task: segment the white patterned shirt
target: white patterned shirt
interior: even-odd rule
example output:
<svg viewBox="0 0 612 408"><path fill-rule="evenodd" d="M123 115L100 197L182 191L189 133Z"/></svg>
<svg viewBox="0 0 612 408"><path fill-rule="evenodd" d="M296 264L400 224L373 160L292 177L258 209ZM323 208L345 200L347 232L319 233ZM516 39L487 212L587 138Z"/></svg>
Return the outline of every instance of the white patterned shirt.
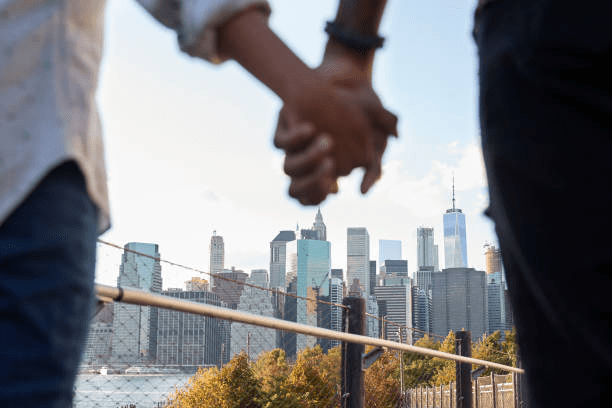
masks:
<svg viewBox="0 0 612 408"><path fill-rule="evenodd" d="M68 160L75 160L84 174L88 193L99 210L99 233L110 228L110 220L107 185L100 121L95 100L95 95L102 52L105 0L0 0L0 226L32 191L51 169ZM261 7L268 15L270 10L267 0L136 0L158 21L176 31L181 49L190 55L218 63L223 60L216 48L218 27L236 13L253 6Z"/></svg>

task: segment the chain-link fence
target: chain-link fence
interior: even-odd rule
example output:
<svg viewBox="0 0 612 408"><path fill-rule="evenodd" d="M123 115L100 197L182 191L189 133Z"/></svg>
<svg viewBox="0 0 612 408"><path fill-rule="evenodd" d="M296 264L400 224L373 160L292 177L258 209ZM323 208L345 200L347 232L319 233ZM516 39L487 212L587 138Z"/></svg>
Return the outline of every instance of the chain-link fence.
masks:
<svg viewBox="0 0 612 408"><path fill-rule="evenodd" d="M342 360L342 330L347 331L349 307L340 303L344 295L343 286L335 287L332 279L311 284L305 293L298 293L296 276L288 278L286 291L268 288L265 270L253 270L249 275L236 269L213 275L160 259L156 246L148 244L127 245L123 248L103 243L98 252L104 267L120 271L113 294L100 297L90 327L89 336L75 388L74 406L79 408L100 407L309 407L344 407L348 398L346 360ZM455 363L442 353L437 357L421 354L406 344L446 353L455 353L453 332L445 338L425 333L388 319L369 314L361 317L364 333L392 341L380 340L378 349L368 345L363 362L364 407L416 407L416 395L425 396L423 407L446 406L429 403L454 398ZM474 344L474 356L503 364L515 364L512 348L494 336ZM165 272L174 276L185 276L183 288L161 290L161 263ZM138 288L157 297L152 302L127 300L123 298L129 287ZM328 329L324 335L308 331L304 327ZM188 309L185 305L210 307L203 311ZM252 316L247 320L236 319L231 313ZM486 401L486 383L482 382L483 391L480 401ZM377 344L359 335L363 344ZM275 326L281 321L292 322L289 326ZM506 392L500 384L496 392Z"/></svg>

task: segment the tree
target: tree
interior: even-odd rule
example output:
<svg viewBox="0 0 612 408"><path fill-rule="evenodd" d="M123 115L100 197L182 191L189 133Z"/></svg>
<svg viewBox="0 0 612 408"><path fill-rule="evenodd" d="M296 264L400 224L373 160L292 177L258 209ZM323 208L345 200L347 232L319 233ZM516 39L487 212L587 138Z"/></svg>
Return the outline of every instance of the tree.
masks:
<svg viewBox="0 0 612 408"><path fill-rule="evenodd" d="M320 345L310 348L306 348L300 353L292 370L286 381L287 391L295 396L300 403L299 407L310 408L326 407L334 405L334 401L338 400L339 388L339 378L340 362L335 353L333 352L327 355L323 353Z"/></svg>
<svg viewBox="0 0 612 408"><path fill-rule="evenodd" d="M396 351L387 350L365 371L365 406L374 408L383 407L394 408L397 404L400 396L399 367L399 361ZM366 348L366 352L371 351Z"/></svg>
<svg viewBox="0 0 612 408"><path fill-rule="evenodd" d="M186 387L175 391L169 398L169 406L179 408L237 408L241 407L252 408L258 408L263 407L262 400L261 384L254 374L250 367L248 356L244 352L237 355L224 367L220 370L215 367L206 369L200 368L195 375L191 377Z"/></svg>

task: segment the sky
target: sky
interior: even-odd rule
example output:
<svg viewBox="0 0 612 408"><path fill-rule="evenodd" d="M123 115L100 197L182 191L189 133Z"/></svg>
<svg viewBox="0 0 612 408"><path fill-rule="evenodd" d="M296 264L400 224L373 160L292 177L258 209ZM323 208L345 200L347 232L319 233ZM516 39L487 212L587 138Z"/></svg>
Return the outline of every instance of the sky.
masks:
<svg viewBox="0 0 612 408"><path fill-rule="evenodd" d="M283 154L271 145L281 101L237 64L232 61L216 66L180 53L175 33L158 24L135 1L109 0L106 15L105 51L97 96L103 123L112 221L112 228L100 238L121 246L128 242L158 243L162 258L208 272L210 238L214 231L225 239L225 266L245 270L269 268L269 243L280 230L311 227L318 207L304 207L287 195L289 180L282 171ZM484 270L484 242L496 243L492 223L482 215L487 205L487 187L479 143L476 49L470 35L475 4L452 0L413 1L389 0L379 33L387 38L383 49L377 52L373 83L384 105L399 117L399 139L391 140L383 159L383 177L365 197L359 193L361 169L340 180L340 193L330 197L320 206L332 246L332 267L346 269L346 228L366 226L370 235L370 259L378 259L378 239L402 240L402 257L408 260L409 273L416 270L416 229L420 226L434 226L435 242L439 245L441 268L443 264L442 213L451 206L452 176L455 180L457 206L467 214L468 266ZM273 10L269 25L309 67L317 67L326 41L324 23L334 18L338 0L269 0ZM96 282L116 285L121 251L99 245ZM163 287L181 287L195 272L162 265Z"/></svg>

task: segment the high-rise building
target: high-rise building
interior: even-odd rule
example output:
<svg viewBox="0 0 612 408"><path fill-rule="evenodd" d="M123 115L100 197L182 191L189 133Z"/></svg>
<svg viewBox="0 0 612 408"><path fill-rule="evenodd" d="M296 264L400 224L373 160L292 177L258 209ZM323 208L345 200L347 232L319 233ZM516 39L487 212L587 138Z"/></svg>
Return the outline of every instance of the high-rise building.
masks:
<svg viewBox="0 0 612 408"><path fill-rule="evenodd" d="M503 270L501 250L489 244L485 244L485 257L487 284L488 312L488 332L489 334L499 330L503 338L505 330L510 330L512 326L507 320L508 314L506 310L507 304L505 297L505 287L506 285Z"/></svg>
<svg viewBox="0 0 612 408"><path fill-rule="evenodd" d="M377 300L375 296L371 295L366 298L366 314L367 312L366 321L366 336L374 338L380 338L379 323L379 310Z"/></svg>
<svg viewBox="0 0 612 408"><path fill-rule="evenodd" d="M390 275L408 277L408 261L399 259L397 260L391 260L387 259L384 264L381 268L381 272L383 272L386 277Z"/></svg>
<svg viewBox="0 0 612 408"><path fill-rule="evenodd" d="M286 279L286 244L296 239L295 231L280 231L270 244L270 287L273 288L285 291L287 286Z"/></svg>
<svg viewBox="0 0 612 408"><path fill-rule="evenodd" d="M379 316L389 322L384 324L384 335L386 339L396 341L400 340L400 330L402 331L403 341L406 341L406 335L410 335L411 330L407 330L412 328L412 290L409 278L400 278L403 279L402 283L388 286L376 286L375 293L379 308ZM408 338L408 342L411 343L411 338Z"/></svg>
<svg viewBox="0 0 612 408"><path fill-rule="evenodd" d="M485 272L489 275L502 274L503 268L501 250L489 244L485 244L485 261L486 263L485 268Z"/></svg>
<svg viewBox="0 0 612 408"><path fill-rule="evenodd" d="M286 268L292 275L294 268L297 279L297 296L315 299L319 296L329 296L329 281L331 265L330 257L331 247L330 242L326 241L301 239L287 244L287 260L292 264ZM297 322L317 327L319 314L317 302L312 302L301 299L297 299ZM314 346L317 338L298 334L296 341L297 350Z"/></svg>
<svg viewBox="0 0 612 408"><path fill-rule="evenodd" d="M432 281L433 333L442 336L446 336L450 330L454 331L465 330L471 331L474 339L486 332L488 324L487 311L486 279L484 271L477 271L472 268L450 268L432 274Z"/></svg>
<svg viewBox="0 0 612 408"><path fill-rule="evenodd" d="M154 307L131 305L116 301L114 308L112 347L112 361L117 364L150 363L155 361L157 348L157 311ZM159 247L155 244L133 242L125 245L117 283L117 287L124 287L135 288L156 293L160 293L162 289L162 283Z"/></svg>
<svg viewBox="0 0 612 408"><path fill-rule="evenodd" d="M376 261L374 260L370 260L369 263L369 289L370 287L369 295L373 295L373 293L374 289L377 284L377 274Z"/></svg>
<svg viewBox="0 0 612 408"><path fill-rule="evenodd" d="M434 246L434 271L436 272L440 271L439 262L439 248L437 244L435 245Z"/></svg>
<svg viewBox="0 0 612 408"><path fill-rule="evenodd" d="M194 371L201 366L223 364L221 359L223 335L222 321L216 318L161 308L158 311L157 352L157 364L161 365L178 367L189 370ZM221 299L211 292L203 290L185 291L178 289L162 291L162 295L195 302L218 306L222 305Z"/></svg>
<svg viewBox="0 0 612 408"><path fill-rule="evenodd" d="M379 267L383 267L385 260L398 260L402 259L401 244L401 240L386 240L382 239L384 240L379 240Z"/></svg>
<svg viewBox="0 0 612 408"><path fill-rule="evenodd" d="M185 282L186 287L186 291L190 292L193 291L209 291L210 287L209 282L205 279L197 277L192 277L192 279L190 280Z"/></svg>
<svg viewBox="0 0 612 408"><path fill-rule="evenodd" d="M343 280L333 277L330 280L330 302L336 304L342 304L343 298ZM330 306L330 322L329 329L337 331L342 331L342 308L338 306ZM340 340L330 340L330 347L334 347L340 345Z"/></svg>
<svg viewBox="0 0 612 408"><path fill-rule="evenodd" d="M468 263L467 254L466 227L466 223L465 214L463 214L461 209L456 208L455 203L455 199L454 180L453 185L452 208L448 209L443 216L444 234L445 264L445 269L454 268L467 268Z"/></svg>
<svg viewBox="0 0 612 408"><path fill-rule="evenodd" d="M231 352L232 356L242 351L246 352L250 359L256 359L261 352L276 348L276 332L274 329L234 322L231 328ZM241 294L238 310L248 313L268 317L274 317L274 308L271 293L270 291L249 286L245 286ZM268 279L266 270L253 270L250 276L247 280L247 283L266 288Z"/></svg>
<svg viewBox="0 0 612 408"><path fill-rule="evenodd" d="M313 225L312 230L317 232L316 233L316 239L318 240L327 241L326 226L324 222L323 223L323 218L321 213L320 208L319 208L316 215L314 224Z"/></svg>
<svg viewBox="0 0 612 408"><path fill-rule="evenodd" d="M431 333L432 329L431 323L432 321L432 305L431 296L424 290L414 285L412 288L413 312L413 327L415 328L413 337L415 341L423 337L425 333Z"/></svg>
<svg viewBox="0 0 612 408"><path fill-rule="evenodd" d="M223 271L224 267L224 244L223 237L216 235L216 231L213 231L213 235L211 238L209 250L210 254L210 272L213 277L213 285L215 285L214 279L214 275L219 273Z"/></svg>
<svg viewBox="0 0 612 408"><path fill-rule="evenodd" d="M97 365L109 365L111 357L111 345L113 329L113 315L114 307L113 303L106 303L91 321L89 328L86 344L83 355L81 359L84 364Z"/></svg>
<svg viewBox="0 0 612 408"><path fill-rule="evenodd" d="M417 266L420 270L421 268L434 267L435 265L435 258L436 258L434 250L434 229L430 227L418 227L417 230Z"/></svg>
<svg viewBox="0 0 612 408"><path fill-rule="evenodd" d="M248 277L248 274L241 270L237 270L233 266L231 270L224 270L216 275L212 291L219 296L226 306L235 310L236 311L244 285L244 283Z"/></svg>
<svg viewBox="0 0 612 408"><path fill-rule="evenodd" d="M347 286L352 287L354 281L358 281L362 296L367 297L370 291L369 290L370 279L369 275L369 235L366 228L347 228Z"/></svg>
<svg viewBox="0 0 612 408"><path fill-rule="evenodd" d="M336 278L341 280L342 282L343 280L343 270L341 269L331 269L331 278Z"/></svg>

